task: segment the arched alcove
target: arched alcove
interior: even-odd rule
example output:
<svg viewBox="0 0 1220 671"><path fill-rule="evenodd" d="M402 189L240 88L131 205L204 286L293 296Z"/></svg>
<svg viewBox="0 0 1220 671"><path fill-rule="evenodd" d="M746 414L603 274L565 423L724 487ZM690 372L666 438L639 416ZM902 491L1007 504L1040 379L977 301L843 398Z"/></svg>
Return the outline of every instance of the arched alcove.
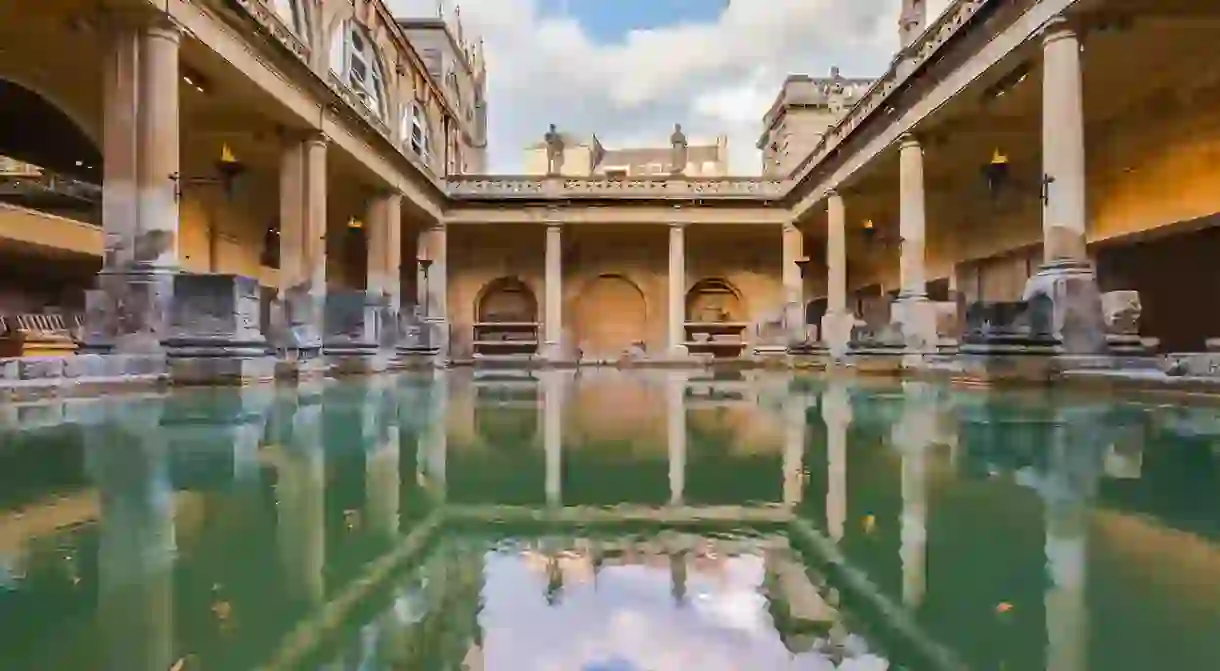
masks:
<svg viewBox="0 0 1220 671"><path fill-rule="evenodd" d="M735 287L726 280L719 278L706 278L696 282L688 292L686 299L686 319L691 322L708 323L730 323L746 321L747 317L740 294Z"/></svg>
<svg viewBox="0 0 1220 671"><path fill-rule="evenodd" d="M481 290L476 303L476 321L480 323L534 323L539 321L537 300L533 292L523 281L516 277L501 277L490 282Z"/></svg>
<svg viewBox="0 0 1220 671"><path fill-rule="evenodd" d="M578 346L586 358L609 359L617 358L633 346L647 341L647 306L644 294L636 284L624 276L615 274L604 274L590 281L579 294L576 303L574 326Z"/></svg>
<svg viewBox="0 0 1220 671"><path fill-rule="evenodd" d="M102 152L85 132L63 111L39 94L17 83L0 78L0 155L99 186L102 180Z"/></svg>

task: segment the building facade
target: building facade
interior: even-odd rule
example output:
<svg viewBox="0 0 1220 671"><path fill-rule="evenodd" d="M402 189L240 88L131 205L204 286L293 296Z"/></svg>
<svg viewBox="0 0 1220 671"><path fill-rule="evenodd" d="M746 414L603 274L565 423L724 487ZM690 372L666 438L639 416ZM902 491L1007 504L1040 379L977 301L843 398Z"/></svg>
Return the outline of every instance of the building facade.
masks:
<svg viewBox="0 0 1220 671"><path fill-rule="evenodd" d="M790 75L784 82L780 92L763 119L764 130L756 145L762 155L762 175L769 177L781 177L790 173L814 148L830 129L864 93L874 80L843 77L835 66L828 77L815 78L807 75Z"/></svg>
<svg viewBox="0 0 1220 671"><path fill-rule="evenodd" d="M569 143L563 178L475 174L485 163L485 71L479 48L466 46L459 28L395 18L381 0L203 0L190 2L56 0L30 8L0 7L0 25L21 26L0 55L2 154L45 170L41 188L61 201L7 198L0 205L2 267L25 269L5 281L12 311L84 310L83 328L121 353L169 350L193 327L184 297L229 286L229 339L255 343L268 336L283 351L365 353L380 346L381 329L361 311L372 296L384 309L418 313L448 360L520 352L557 361L612 359L621 356L747 355L774 341L776 327L797 340L811 334L841 349L858 324L900 324L911 349L934 340L937 304L1052 299L1057 323L1096 336L1103 316L1098 293L1138 292L1139 331L1164 351L1201 351L1220 330L1210 312L1185 305L1220 299L1209 259L1218 244L1212 151L1220 75L1188 63L1211 63L1220 4L1180 0L958 0L929 24L918 1L907 2L900 21L901 46L890 67L869 84L843 79L839 116L823 128L832 99L797 108L802 95L822 96L817 81L790 80L766 121L770 161L792 166L769 177L632 174L664 160ZM70 180L101 186L91 205L67 208ZM265 299L258 315L247 315L250 284ZM1094 336L1069 345L1082 353L1099 351Z"/></svg>

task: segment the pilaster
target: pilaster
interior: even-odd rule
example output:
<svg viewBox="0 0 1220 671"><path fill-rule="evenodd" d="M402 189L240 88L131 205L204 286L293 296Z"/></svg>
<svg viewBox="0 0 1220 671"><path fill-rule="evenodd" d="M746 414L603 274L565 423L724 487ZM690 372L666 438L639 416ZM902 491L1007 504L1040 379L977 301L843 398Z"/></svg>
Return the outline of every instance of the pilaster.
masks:
<svg viewBox="0 0 1220 671"><path fill-rule="evenodd" d="M562 311L562 228L560 224L553 222L547 224L545 236L544 320L544 347L543 356L552 361L562 358L562 326L563 322Z"/></svg>
<svg viewBox="0 0 1220 671"><path fill-rule="evenodd" d="M785 324L789 330L789 343L801 343L805 341L805 320L803 278L798 262L804 258L803 245L803 234L794 224L788 223L782 227L782 262L781 275L784 297L784 312Z"/></svg>

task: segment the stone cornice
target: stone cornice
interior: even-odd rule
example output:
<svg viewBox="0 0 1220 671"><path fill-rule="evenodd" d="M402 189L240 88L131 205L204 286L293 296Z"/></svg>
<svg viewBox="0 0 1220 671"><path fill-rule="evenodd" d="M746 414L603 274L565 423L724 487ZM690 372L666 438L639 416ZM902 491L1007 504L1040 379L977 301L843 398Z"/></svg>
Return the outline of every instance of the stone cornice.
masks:
<svg viewBox="0 0 1220 671"><path fill-rule="evenodd" d="M783 181L758 177L672 177L611 179L603 177L562 177L495 175L469 175L448 177L446 192L451 199L459 201L498 200L528 201L535 200L689 200L712 201L721 200L776 201L781 199L789 189Z"/></svg>

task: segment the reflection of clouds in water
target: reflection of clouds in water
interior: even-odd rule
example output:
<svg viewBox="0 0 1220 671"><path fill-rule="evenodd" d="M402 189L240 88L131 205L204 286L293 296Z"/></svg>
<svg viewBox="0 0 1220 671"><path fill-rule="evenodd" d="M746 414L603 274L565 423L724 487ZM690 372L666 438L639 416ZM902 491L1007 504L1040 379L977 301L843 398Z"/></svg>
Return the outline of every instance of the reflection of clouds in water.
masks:
<svg viewBox="0 0 1220 671"><path fill-rule="evenodd" d="M765 599L759 592L766 572L761 556L731 557L689 569L688 584L692 598L691 607L677 607L670 594L669 566L609 565L602 568L596 588L591 582L567 582L558 605L548 606L545 599L546 576L530 566L531 562L517 553L488 556L481 623L485 631L484 652L488 671L573 671L683 671L696 668L706 671L729 671L761 669L852 669L856 671L881 671L889 666L879 658L864 655L837 666L816 652L793 657L783 646L772 624Z"/></svg>

